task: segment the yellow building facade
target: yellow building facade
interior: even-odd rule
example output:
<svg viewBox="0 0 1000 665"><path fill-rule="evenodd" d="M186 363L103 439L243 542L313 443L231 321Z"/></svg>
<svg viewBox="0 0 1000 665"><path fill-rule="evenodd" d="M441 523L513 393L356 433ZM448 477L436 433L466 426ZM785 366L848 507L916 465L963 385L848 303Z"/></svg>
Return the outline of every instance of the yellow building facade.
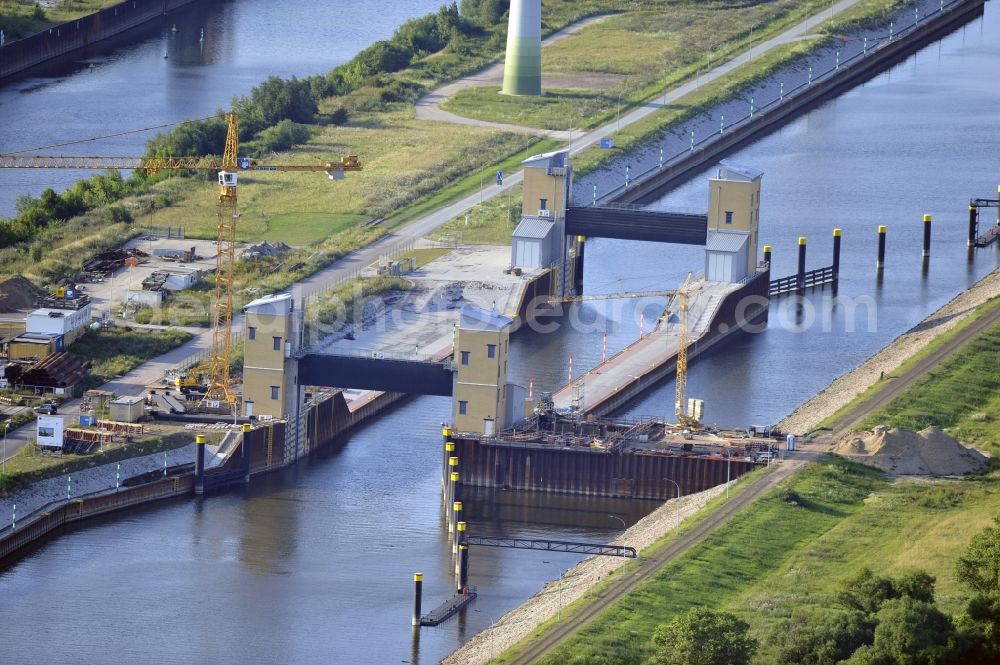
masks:
<svg viewBox="0 0 1000 665"><path fill-rule="evenodd" d="M456 370L453 401L453 422L455 431L491 435L507 426L507 389L506 382L510 332L512 319L493 312L467 306L462 312L460 325L457 333L454 360Z"/></svg>

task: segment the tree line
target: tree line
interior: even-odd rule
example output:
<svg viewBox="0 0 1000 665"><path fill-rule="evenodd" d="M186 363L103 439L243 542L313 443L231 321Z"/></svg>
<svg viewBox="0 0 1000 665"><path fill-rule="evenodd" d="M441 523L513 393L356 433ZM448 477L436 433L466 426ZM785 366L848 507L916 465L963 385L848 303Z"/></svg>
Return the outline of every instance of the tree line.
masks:
<svg viewBox="0 0 1000 665"><path fill-rule="evenodd" d="M377 99L382 103L417 99L424 86L391 78L392 74L408 67L416 59L446 50L467 51L470 43L478 43L481 51L489 35L502 28L502 20L509 7L509 0L462 0L461 8L455 1L433 13L407 21L398 28L390 39L376 42L345 63L325 74L298 79L273 76L252 89L248 95L234 97L232 107L239 114L241 155L259 157L307 142L315 124L344 124L349 116L343 107L327 114L319 114L319 102L328 97L346 95L367 85L380 89ZM0 245L8 246L29 241L47 226L144 190L149 178L137 172L127 179L111 172L80 181L60 195L50 188L37 197L24 196L19 199L15 219L0 219ZM226 137L226 124L221 110L216 118L182 123L168 132L159 134L147 142L146 157L178 157L222 154ZM116 214L125 219L129 213L122 208Z"/></svg>

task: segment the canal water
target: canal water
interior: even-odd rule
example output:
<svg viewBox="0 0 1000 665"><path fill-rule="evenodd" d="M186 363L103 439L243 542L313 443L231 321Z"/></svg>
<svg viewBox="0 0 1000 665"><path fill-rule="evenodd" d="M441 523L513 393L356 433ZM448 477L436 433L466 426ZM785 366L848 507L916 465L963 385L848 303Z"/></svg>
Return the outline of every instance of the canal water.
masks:
<svg viewBox="0 0 1000 665"><path fill-rule="evenodd" d="M380 0L376 2L311 2L303 0L211 0L195 3L137 31L145 37L136 43L108 43L72 62L62 62L0 88L0 154L55 145L37 154L124 156L143 155L146 141L160 130L120 136L98 142L61 146L63 143L209 116L230 106L233 96L246 94L269 75L301 77L326 73L375 41L388 38L403 21L432 12L443 4L442 0ZM17 196L26 193L36 195L49 186L60 191L93 171L10 169L0 179L0 216L13 216Z"/></svg>
<svg viewBox="0 0 1000 665"><path fill-rule="evenodd" d="M409 626L412 572L425 573L425 608L450 592L451 564L440 501L440 423L451 417L448 398L424 397L411 399L292 471L256 481L245 491L157 506L92 524L51 541L0 575L0 635L5 660L71 662L162 660L223 663L435 662L577 561L576 556L484 548L473 553L470 580L482 594L462 617L420 632L418 645ZM873 299L878 315L874 329L844 333L847 304L832 312L831 333L812 326L794 333L796 314L775 303L768 331L736 340L693 363L688 392L706 398L708 419L727 424L775 421L843 371L855 365L1000 262L996 248L979 252L971 265L965 261L965 216L968 196L991 196L996 191L1000 92L991 82L1000 65L1000 17L992 1L984 17L865 85L825 105L731 158L765 171L761 218L763 240L774 246L775 275L793 272L796 237L808 236L811 267L828 263L832 227L845 229L840 296ZM604 328L610 353L628 343L639 331L638 307L609 301L580 304L562 321L577 320L552 334L520 333L514 337L511 378L546 390L564 382L571 352L578 372L600 361ZM617 516L630 523L649 510L651 504L559 498L499 493L470 502L467 518L473 533L606 541L616 534ZM588 243L585 281L588 292L671 289L691 270L703 270L699 249L598 240ZM705 209L707 172L665 198L665 206ZM667 383L628 409L633 414L667 414L674 399ZM925 212L935 215L935 241L928 275L920 269L920 218ZM881 286L874 277L875 226L889 225L888 268ZM818 292L807 299L817 313L833 309ZM644 324L648 329L656 303L649 301Z"/></svg>

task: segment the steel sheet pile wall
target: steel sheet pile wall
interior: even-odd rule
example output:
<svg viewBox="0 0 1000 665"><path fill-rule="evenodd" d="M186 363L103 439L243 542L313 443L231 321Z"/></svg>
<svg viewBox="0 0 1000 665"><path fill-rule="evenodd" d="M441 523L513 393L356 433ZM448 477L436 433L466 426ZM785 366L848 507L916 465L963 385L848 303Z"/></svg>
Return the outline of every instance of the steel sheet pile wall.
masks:
<svg viewBox="0 0 1000 665"><path fill-rule="evenodd" d="M129 507L167 498L190 494L193 488L194 476L169 478L131 488L123 488L117 491L75 499L57 504L17 524L16 530L11 530L10 524L0 532L0 561L4 561L20 553L22 549L37 540L55 532L63 526Z"/></svg>
<svg viewBox="0 0 1000 665"><path fill-rule="evenodd" d="M733 460L705 457L683 457L659 454L654 452L614 453L596 449L560 448L484 442L470 438L455 438L463 485L597 496L664 500L676 496L676 489L670 480L677 482L683 495L699 492L726 482L728 468L729 477L734 479L752 470L755 465L743 459Z"/></svg>
<svg viewBox="0 0 1000 665"><path fill-rule="evenodd" d="M29 37L9 43L0 48L0 79L12 75L51 59L78 51L89 45L112 37L156 18L169 11L191 3L195 0L128 0L73 21L65 23Z"/></svg>

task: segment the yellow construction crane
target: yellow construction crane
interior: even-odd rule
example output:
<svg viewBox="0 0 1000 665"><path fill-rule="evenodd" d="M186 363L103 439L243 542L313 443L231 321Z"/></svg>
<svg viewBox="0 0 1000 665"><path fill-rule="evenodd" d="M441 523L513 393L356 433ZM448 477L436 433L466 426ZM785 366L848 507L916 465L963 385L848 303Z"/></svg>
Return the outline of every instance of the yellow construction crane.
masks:
<svg viewBox="0 0 1000 665"><path fill-rule="evenodd" d="M679 424L686 426L696 426L698 422L687 414L686 384L687 380L687 351L689 343L688 328L688 313L690 297L696 293L700 288L692 283L692 276L689 272L685 281L676 294L679 304L680 317L675 386L676 386L675 413Z"/></svg>
<svg viewBox="0 0 1000 665"><path fill-rule="evenodd" d="M150 173L166 169L184 169L217 171L220 190L218 203L217 260L213 309L213 331L208 388L204 400L233 404L236 398L231 389L230 369L232 356L232 324L237 212L237 184L239 171L325 172L332 179L342 179L345 172L363 170L357 155L349 155L336 162L294 165L264 163L257 160L238 157L238 121L236 113L227 113L225 117L227 124L227 137L222 159L199 157L165 158L125 157L81 157L22 155L0 155L0 168L121 169L140 169Z"/></svg>

